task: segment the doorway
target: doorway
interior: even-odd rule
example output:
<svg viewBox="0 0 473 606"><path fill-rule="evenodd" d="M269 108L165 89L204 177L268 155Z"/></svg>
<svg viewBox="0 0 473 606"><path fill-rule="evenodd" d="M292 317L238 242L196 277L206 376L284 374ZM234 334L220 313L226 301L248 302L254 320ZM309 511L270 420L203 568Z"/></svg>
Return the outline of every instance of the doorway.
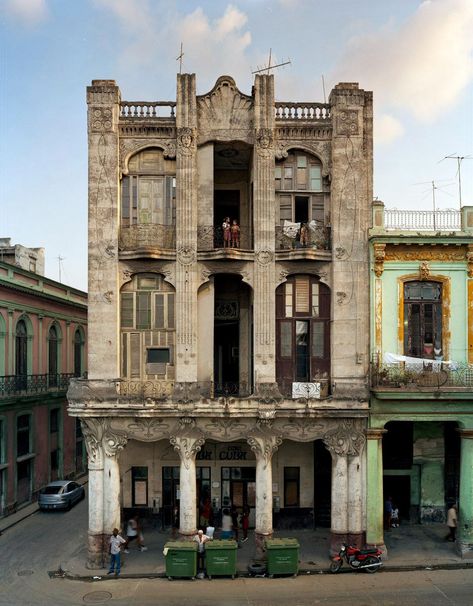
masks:
<svg viewBox="0 0 473 606"><path fill-rule="evenodd" d="M332 465L332 459L330 453L321 440L314 441L314 523L315 527L331 528L331 499Z"/></svg>

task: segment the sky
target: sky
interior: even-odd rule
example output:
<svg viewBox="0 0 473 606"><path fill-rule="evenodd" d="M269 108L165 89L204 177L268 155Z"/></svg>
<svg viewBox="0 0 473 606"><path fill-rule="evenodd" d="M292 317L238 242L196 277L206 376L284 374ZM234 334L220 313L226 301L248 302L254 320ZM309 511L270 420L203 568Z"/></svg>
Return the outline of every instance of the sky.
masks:
<svg viewBox="0 0 473 606"><path fill-rule="evenodd" d="M252 71L267 64L270 48L273 63L290 60L291 64L274 71L277 101L324 101L323 75L326 97L337 81L359 82L362 89L374 91L374 195L389 208L432 209L432 180L438 208L459 208L457 161L444 156L473 156L473 0L232 0L0 0L0 237L11 237L13 243L46 248L46 276L58 279L60 262L63 283L87 290L87 167L86 86L94 79L115 79L125 100L175 100L177 57L182 40L184 53L183 72L196 74L198 95L209 91L220 74L232 75L241 91L250 94L253 78ZM473 204L473 158L461 162L462 204Z"/></svg>

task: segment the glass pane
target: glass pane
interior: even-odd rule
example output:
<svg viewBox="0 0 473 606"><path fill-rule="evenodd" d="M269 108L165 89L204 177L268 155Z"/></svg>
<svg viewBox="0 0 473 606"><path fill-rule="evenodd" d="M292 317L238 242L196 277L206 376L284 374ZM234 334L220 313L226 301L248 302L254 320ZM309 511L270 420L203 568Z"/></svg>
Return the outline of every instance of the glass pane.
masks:
<svg viewBox="0 0 473 606"><path fill-rule="evenodd" d="M312 357L318 358L322 359L325 358L324 337L324 322L312 322Z"/></svg>
<svg viewBox="0 0 473 606"><path fill-rule="evenodd" d="M316 165L310 165L310 189L313 191L322 191L322 186L321 167Z"/></svg>
<svg viewBox="0 0 473 606"><path fill-rule="evenodd" d="M280 357L292 357L292 322L284 322L284 321L280 323Z"/></svg>
<svg viewBox="0 0 473 606"><path fill-rule="evenodd" d="M296 321L296 377L297 381L309 381L309 354L308 347L308 321Z"/></svg>
<svg viewBox="0 0 473 606"><path fill-rule="evenodd" d="M134 328L134 321L133 323L134 315L133 309L134 305L134 293L122 293L121 298L121 328Z"/></svg>
<svg viewBox="0 0 473 606"><path fill-rule="evenodd" d="M153 289L157 288L158 278L155 276L138 276L137 282L139 291L140 290L149 289Z"/></svg>
<svg viewBox="0 0 473 606"><path fill-rule="evenodd" d="M154 328L165 328L164 315L164 295L160 294L155 294L155 315Z"/></svg>
<svg viewBox="0 0 473 606"><path fill-rule="evenodd" d="M226 467L222 467L222 479L229 479L230 477L230 468Z"/></svg>
<svg viewBox="0 0 473 606"><path fill-rule="evenodd" d="M170 363L170 352L169 348L151 348L147 350L147 363L154 363L159 364Z"/></svg>
<svg viewBox="0 0 473 606"><path fill-rule="evenodd" d="M124 177L122 181L122 218L125 225L129 225L130 209L130 182L129 177Z"/></svg>
<svg viewBox="0 0 473 606"><path fill-rule="evenodd" d="M288 317L292 317L293 315L293 284L288 282L287 282L285 286L285 316Z"/></svg>
<svg viewBox="0 0 473 606"><path fill-rule="evenodd" d="M150 297L150 293L137 293L137 302L136 323L136 327L140 329L146 329L151 327L151 318Z"/></svg>
<svg viewBox="0 0 473 606"><path fill-rule="evenodd" d="M319 284L317 283L313 283L312 286L312 316L317 317L319 316Z"/></svg>
<svg viewBox="0 0 473 606"><path fill-rule="evenodd" d="M297 167L300 168L306 168L307 166L307 157L302 155L298 156L297 157Z"/></svg>
<svg viewBox="0 0 473 606"><path fill-rule="evenodd" d="M292 199L290 195L280 195L279 199L280 201L280 219L281 223L288 221L292 222Z"/></svg>
<svg viewBox="0 0 473 606"><path fill-rule="evenodd" d="M174 305L175 297L173 293L167 295L168 315L168 328L174 328L175 326L175 314Z"/></svg>

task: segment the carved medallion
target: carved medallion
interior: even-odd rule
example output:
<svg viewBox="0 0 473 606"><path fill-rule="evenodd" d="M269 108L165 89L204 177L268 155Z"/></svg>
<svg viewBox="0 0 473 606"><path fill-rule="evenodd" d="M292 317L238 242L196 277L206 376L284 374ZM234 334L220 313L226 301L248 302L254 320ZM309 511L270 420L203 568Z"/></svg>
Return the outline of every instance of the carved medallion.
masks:
<svg viewBox="0 0 473 606"><path fill-rule="evenodd" d="M178 262L182 265L186 266L190 265L195 262L196 258L196 252L193 248L184 246L178 249L177 256Z"/></svg>
<svg viewBox="0 0 473 606"><path fill-rule="evenodd" d="M259 250L256 254L256 261L261 265L268 265L273 259L273 255L272 251L268 250Z"/></svg>
<svg viewBox="0 0 473 606"><path fill-rule="evenodd" d="M337 134L350 136L351 135L359 135L359 125L358 110L342 110L337 119Z"/></svg>
<svg viewBox="0 0 473 606"><path fill-rule="evenodd" d="M107 108L96 108L92 110L90 117L92 130L95 132L99 132L110 131L112 128L112 122L113 114L111 109Z"/></svg>

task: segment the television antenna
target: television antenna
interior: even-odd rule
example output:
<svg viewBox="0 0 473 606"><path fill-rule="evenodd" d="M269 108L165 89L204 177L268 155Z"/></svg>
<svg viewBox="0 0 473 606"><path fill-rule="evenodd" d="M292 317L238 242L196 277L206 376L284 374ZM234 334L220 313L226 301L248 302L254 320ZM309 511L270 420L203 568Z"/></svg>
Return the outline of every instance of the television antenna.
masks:
<svg viewBox="0 0 473 606"><path fill-rule="evenodd" d="M180 52L178 56L177 58L176 56L176 61L179 61L179 74L183 73L182 72L182 61L184 56L183 49L183 44L181 41L180 48Z"/></svg>
<svg viewBox="0 0 473 606"><path fill-rule="evenodd" d="M428 185L431 187L432 195L433 220L433 229L436 230L436 214L437 210L436 203L436 196L435 194L436 190L440 190L444 188L440 187L438 187L433 179L432 181L416 183L413 185ZM443 181L447 181L451 183L450 180L445 180Z"/></svg>
<svg viewBox="0 0 473 606"><path fill-rule="evenodd" d="M291 64L291 60L289 59L278 64L273 65L271 64L272 58L272 50L270 47L269 54L268 64L265 66L256 70L252 71L252 74L257 74L262 72L266 72L269 76L271 70L287 65Z"/></svg>
<svg viewBox="0 0 473 606"><path fill-rule="evenodd" d="M463 156L453 154L446 156L439 162L441 162L446 159L453 159L457 160L457 171L458 181L459 201L460 211L462 206L462 200L461 177L461 164L463 160L469 160L473 159L472 156Z"/></svg>

